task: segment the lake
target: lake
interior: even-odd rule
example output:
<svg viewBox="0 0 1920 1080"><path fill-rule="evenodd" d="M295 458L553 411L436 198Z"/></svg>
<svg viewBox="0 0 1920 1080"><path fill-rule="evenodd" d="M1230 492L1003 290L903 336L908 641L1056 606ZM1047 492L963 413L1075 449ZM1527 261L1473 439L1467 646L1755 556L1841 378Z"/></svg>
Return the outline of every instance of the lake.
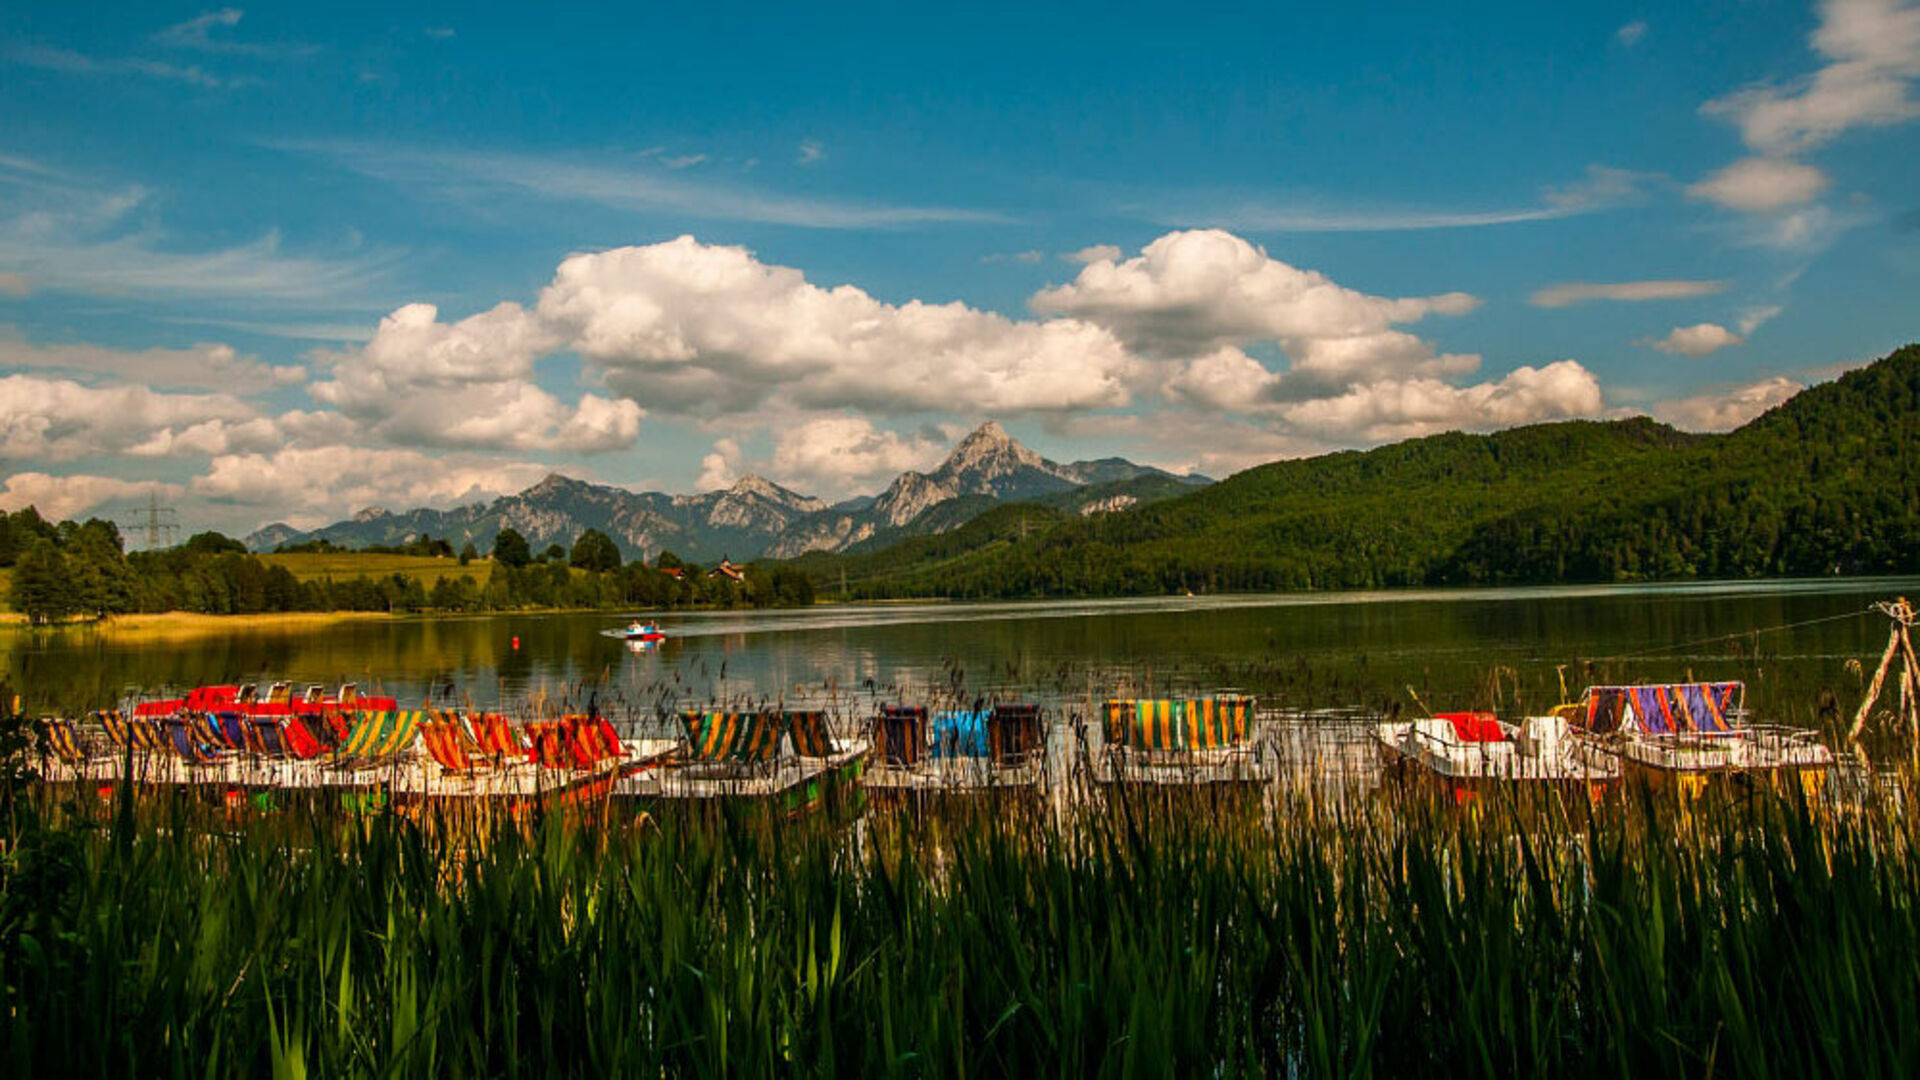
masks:
<svg viewBox="0 0 1920 1080"><path fill-rule="evenodd" d="M1886 640L1886 619L1868 609L1875 600L1920 593L1920 578L1260 595L1012 603L828 606L805 610L672 613L658 617L672 637L655 651L637 652L606 633L627 623L621 614L522 614L356 621L284 627L238 625L180 634L81 627L0 634L11 679L31 712L69 712L109 705L129 693L238 681L354 682L416 702L425 694L488 705L544 694L634 715L713 700L826 699L846 707L870 700L963 701L994 692L1056 701L1119 693L1174 693L1234 686L1260 695L1264 702L1299 709L1380 709L1414 691L1431 708L1540 706L1560 700L1560 670L1574 696L1589 682L1739 677L1749 684L1748 704L1770 720L1816 723L1823 690L1850 712L1864 679L1850 659L1872 668Z"/></svg>

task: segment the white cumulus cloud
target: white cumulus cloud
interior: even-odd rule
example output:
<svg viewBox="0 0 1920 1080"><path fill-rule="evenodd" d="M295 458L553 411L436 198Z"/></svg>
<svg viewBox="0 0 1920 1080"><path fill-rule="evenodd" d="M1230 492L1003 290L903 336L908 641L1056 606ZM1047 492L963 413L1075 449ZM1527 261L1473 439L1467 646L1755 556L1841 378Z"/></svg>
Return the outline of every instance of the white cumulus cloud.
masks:
<svg viewBox="0 0 1920 1080"><path fill-rule="evenodd" d="M1909 95L1911 81L1920 77L1920 5L1910 0L1825 0L1811 45L1827 62L1809 77L1787 83L1749 87L1706 104L1702 111L1734 122L1747 145L1765 154L1792 154L1812 149L1853 128L1897 124L1920 115L1920 107Z"/></svg>
<svg viewBox="0 0 1920 1080"><path fill-rule="evenodd" d="M1108 328L1134 349L1150 357L1189 358L1258 341L1276 341L1292 360L1290 375L1337 387L1386 376L1458 374L1478 367L1478 356L1443 355L1427 342L1391 327L1437 314L1458 315L1474 310L1479 300L1464 293L1398 299L1373 296L1340 285L1316 271L1295 268L1241 238L1219 229L1167 233L1146 246L1139 256L1127 260L1101 259L1088 263L1071 283L1037 292L1029 304L1039 314L1070 317Z"/></svg>
<svg viewBox="0 0 1920 1080"><path fill-rule="evenodd" d="M440 321L433 304L409 304L387 316L366 346L341 352L315 354L329 367L332 378L309 387L314 398L365 424L379 437L397 444L520 450L553 449L587 453L625 448L637 438L643 412L635 402L587 394L570 407L532 380L536 359L562 344L538 318L517 304L505 303L452 324Z"/></svg>
<svg viewBox="0 0 1920 1080"><path fill-rule="evenodd" d="M221 394L176 394L157 392L138 385L87 386L73 380L27 375L0 376L0 460L58 461L131 452L158 439L167 439L210 424L212 430L256 419L256 409L233 396Z"/></svg>
<svg viewBox="0 0 1920 1080"><path fill-rule="evenodd" d="M1215 409L1249 413L1263 411L1277 391L1282 377L1241 350L1231 347L1225 347L1184 362L1168 380L1166 388L1171 396Z"/></svg>
<svg viewBox="0 0 1920 1080"><path fill-rule="evenodd" d="M1745 211L1772 211L1809 202L1819 197L1829 185L1829 178L1817 167L1789 159L1754 156L1740 159L1686 189L1689 195L1733 209Z"/></svg>
<svg viewBox="0 0 1920 1080"><path fill-rule="evenodd" d="M696 481L696 490L707 491L729 488L740 479L740 468L744 457L741 447L735 439L724 437L716 440L712 451L702 457L701 471Z"/></svg>
<svg viewBox="0 0 1920 1080"><path fill-rule="evenodd" d="M1724 431L1739 427L1787 400L1803 389L1805 385L1785 377L1773 377L1758 382L1722 391L1713 391L1659 403L1651 410L1656 418L1675 427L1693 431Z"/></svg>
<svg viewBox="0 0 1920 1080"><path fill-rule="evenodd" d="M1689 356L1705 356L1724 348L1744 344L1746 338L1720 325L1709 322L1683 327L1677 327L1662 338L1641 340L1636 344L1642 344L1661 352Z"/></svg>
<svg viewBox="0 0 1920 1080"><path fill-rule="evenodd" d="M809 408L856 407L896 411L941 411L963 404L974 411L1008 414L1126 405L1141 366L1111 333L1080 320L1018 321L956 303L883 303L855 286L818 287L796 269L762 263L744 248L703 244L689 236L663 243L573 256L564 261L537 305L541 318L605 374L608 385L654 407L710 415L749 410L769 400Z"/></svg>
<svg viewBox="0 0 1920 1080"><path fill-rule="evenodd" d="M1298 403L1284 409L1284 418L1303 431L1343 438L1357 436L1376 442L1423 436L1450 430L1487 430L1536 422L1597 416L1604 408L1601 387L1593 373L1575 361L1565 360L1538 367L1522 366L1496 381L1458 388L1434 379L1390 380L1353 388L1340 396Z"/></svg>
<svg viewBox="0 0 1920 1080"><path fill-rule="evenodd" d="M212 501L265 508L295 523L334 520L369 504L393 507L454 506L522 490L549 472L551 467L533 462L508 461L472 455L432 455L413 449L373 448L340 445L214 457L208 472L191 480L190 493Z"/></svg>
<svg viewBox="0 0 1920 1080"><path fill-rule="evenodd" d="M1754 85L1705 103L1703 113L1734 123L1752 153L1687 188L1690 195L1757 217L1747 242L1790 250L1816 252L1857 221L1829 212L1825 206L1809 206L1831 186L1825 171L1797 159L1853 129L1899 125L1920 115L1920 105L1911 94L1912 84L1920 75L1920 0L1824 0L1810 45L1825 63L1810 75L1795 80Z"/></svg>
<svg viewBox="0 0 1920 1080"><path fill-rule="evenodd" d="M894 431L877 429L867 418L856 416L830 416L813 419L782 433L775 446L770 467L777 481L807 490L824 489L839 493L867 483L888 481L903 471L928 469L940 462L950 448L944 433L925 431L903 435Z"/></svg>
<svg viewBox="0 0 1920 1080"><path fill-rule="evenodd" d="M177 485L93 475L54 476L41 472L22 472L7 476L4 488L0 488L0 510L17 511L32 505L46 520L74 519L109 503L130 503L147 499L151 495L157 495L164 500L176 497L182 489Z"/></svg>

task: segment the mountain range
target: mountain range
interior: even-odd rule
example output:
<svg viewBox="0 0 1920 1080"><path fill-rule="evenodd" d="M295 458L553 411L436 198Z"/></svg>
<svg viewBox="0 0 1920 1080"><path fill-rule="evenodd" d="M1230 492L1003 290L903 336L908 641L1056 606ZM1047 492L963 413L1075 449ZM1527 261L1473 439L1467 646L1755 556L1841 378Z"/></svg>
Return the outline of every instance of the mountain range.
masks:
<svg viewBox="0 0 1920 1080"><path fill-rule="evenodd" d="M552 474L522 492L449 510L419 508L397 513L376 507L361 510L348 519L306 532L276 522L247 537L249 550L269 552L284 544L323 540L346 547L399 544L426 534L486 551L501 528L514 527L538 550L550 544L570 545L588 527L612 536L626 558L653 558L664 549L693 560L787 558L813 552L864 550L903 538L954 529L981 512L1008 501L1039 501L1072 513L1122 511L1211 482L1202 476L1182 476L1117 458L1061 464L1049 460L1012 438L998 423L989 421L964 438L945 461L929 473L904 472L879 493L832 504L750 474L726 489L691 495L639 492Z"/></svg>
<svg viewBox="0 0 1920 1080"><path fill-rule="evenodd" d="M1270 463L1129 513L1083 516L1029 504L1002 504L950 531L904 539L884 549L810 555L796 561L833 598L915 597L994 598L1465 585L1902 574L1920 570L1920 348L1909 345L1869 365L1807 389L1730 433L1690 435L1646 418L1537 424L1483 435L1452 432L1380 447Z"/></svg>

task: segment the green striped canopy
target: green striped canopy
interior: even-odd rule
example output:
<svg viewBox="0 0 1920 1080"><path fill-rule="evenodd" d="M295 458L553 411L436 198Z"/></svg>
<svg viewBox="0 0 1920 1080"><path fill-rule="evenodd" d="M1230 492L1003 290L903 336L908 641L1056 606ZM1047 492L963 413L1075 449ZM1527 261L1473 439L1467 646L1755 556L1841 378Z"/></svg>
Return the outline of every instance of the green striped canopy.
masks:
<svg viewBox="0 0 1920 1080"><path fill-rule="evenodd" d="M1142 750L1206 750L1243 744L1247 738L1252 703L1246 698L1205 698L1197 699L1129 699L1105 701L1102 715L1108 744Z"/></svg>
<svg viewBox="0 0 1920 1080"><path fill-rule="evenodd" d="M681 717L689 738L692 760L699 762L716 762L729 761L742 763L763 762L774 757L785 728L776 714L761 712L746 713L712 711L683 713Z"/></svg>

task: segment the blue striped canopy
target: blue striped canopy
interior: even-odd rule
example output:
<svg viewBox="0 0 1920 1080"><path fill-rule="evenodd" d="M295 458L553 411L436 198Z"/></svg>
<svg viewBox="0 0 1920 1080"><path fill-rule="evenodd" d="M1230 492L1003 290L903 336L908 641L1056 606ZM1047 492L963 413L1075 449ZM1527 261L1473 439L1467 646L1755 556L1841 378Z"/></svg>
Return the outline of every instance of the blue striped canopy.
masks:
<svg viewBox="0 0 1920 1080"><path fill-rule="evenodd" d="M1608 731L1628 724L1650 734L1722 734L1732 729L1732 715L1739 706L1744 684L1737 682L1658 684L1589 687L1585 697L1587 726L1594 731Z"/></svg>

